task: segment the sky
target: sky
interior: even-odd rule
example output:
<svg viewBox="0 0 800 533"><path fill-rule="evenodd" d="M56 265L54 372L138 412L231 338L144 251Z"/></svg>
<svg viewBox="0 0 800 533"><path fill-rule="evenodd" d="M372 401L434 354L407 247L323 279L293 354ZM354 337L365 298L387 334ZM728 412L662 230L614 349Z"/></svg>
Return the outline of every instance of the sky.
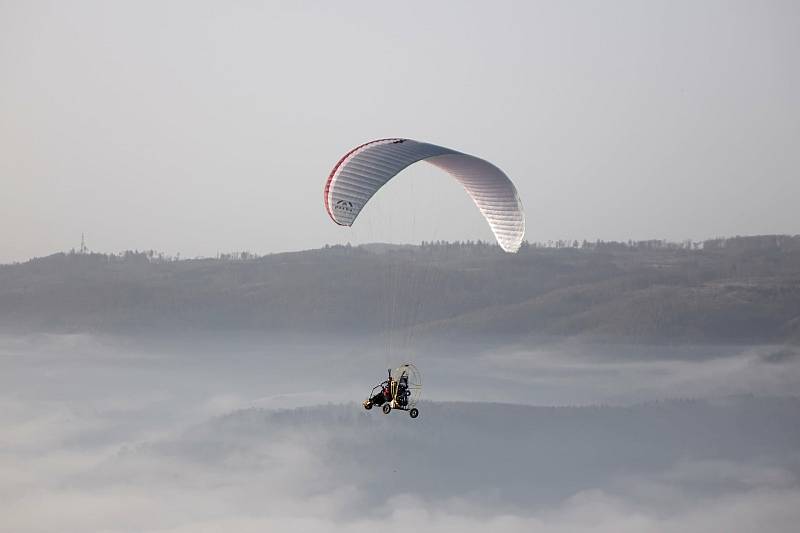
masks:
<svg viewBox="0 0 800 533"><path fill-rule="evenodd" d="M262 254L347 242L491 239L490 231L460 186L431 165L415 165L379 192L352 229L338 227L329 220L322 206L322 186L333 164L351 147L375 138L399 136L436 143L488 159L505 171L516 184L527 212L528 239L695 239L742 234L800 233L796 204L800 187L800 4L792 1L437 2L79 1L0 1L0 262L17 261L78 247L83 232L92 251L151 249L189 257L244 250Z"/></svg>

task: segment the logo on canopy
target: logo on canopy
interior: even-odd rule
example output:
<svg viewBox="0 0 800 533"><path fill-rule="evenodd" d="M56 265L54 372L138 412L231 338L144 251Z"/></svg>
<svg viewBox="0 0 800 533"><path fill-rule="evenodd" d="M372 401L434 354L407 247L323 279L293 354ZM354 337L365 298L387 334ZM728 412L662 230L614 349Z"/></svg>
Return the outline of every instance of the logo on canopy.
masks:
<svg viewBox="0 0 800 533"><path fill-rule="evenodd" d="M338 200L334 206L334 210L347 213L355 213L355 209L353 204L351 201L343 200Z"/></svg>

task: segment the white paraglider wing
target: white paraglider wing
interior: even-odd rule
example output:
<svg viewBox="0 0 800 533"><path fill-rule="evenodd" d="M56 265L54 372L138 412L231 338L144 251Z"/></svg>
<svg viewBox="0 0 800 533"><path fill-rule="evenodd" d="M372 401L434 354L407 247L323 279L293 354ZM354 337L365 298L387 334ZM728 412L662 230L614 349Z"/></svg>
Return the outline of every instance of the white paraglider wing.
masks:
<svg viewBox="0 0 800 533"><path fill-rule="evenodd" d="M525 232L525 220L522 204L513 183L500 169L485 160L444 147L412 140L395 138L377 140L358 146L341 158L331 172L325 185L324 198L325 208L335 223L345 226L351 226L360 212L372 196L386 183L406 167L418 161L424 161L443 169L462 184L488 223L499 245L505 252L518 252Z"/></svg>

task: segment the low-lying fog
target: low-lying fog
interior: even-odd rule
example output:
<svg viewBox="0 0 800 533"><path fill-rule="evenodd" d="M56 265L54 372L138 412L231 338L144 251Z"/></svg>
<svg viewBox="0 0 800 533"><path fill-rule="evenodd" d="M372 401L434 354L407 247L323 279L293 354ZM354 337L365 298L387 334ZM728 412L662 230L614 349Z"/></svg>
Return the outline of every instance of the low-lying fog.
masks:
<svg viewBox="0 0 800 533"><path fill-rule="evenodd" d="M572 342L542 343L539 348L491 350L452 346L386 357L385 347L358 342L283 342L236 338L144 343L125 338L75 336L0 337L0 530L23 533L46 531L308 531L494 530L513 531L791 531L800 518L800 400L792 396L800 389L800 356L794 347L642 347L580 344ZM366 412L357 404L384 375L386 367L411 356L424 373L425 387L420 417L416 422L403 413Z"/></svg>

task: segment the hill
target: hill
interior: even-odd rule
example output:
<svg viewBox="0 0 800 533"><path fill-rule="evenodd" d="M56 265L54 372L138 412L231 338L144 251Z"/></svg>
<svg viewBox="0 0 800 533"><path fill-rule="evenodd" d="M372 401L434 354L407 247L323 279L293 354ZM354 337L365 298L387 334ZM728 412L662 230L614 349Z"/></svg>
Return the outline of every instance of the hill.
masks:
<svg viewBox="0 0 800 533"><path fill-rule="evenodd" d="M430 502L479 494L483 500L525 506L559 501L580 491L598 487L612 487L615 481L626 476L653 477L681 465L694 464L701 479L674 479L687 494L740 489L743 463L796 469L795 453L800 445L800 402L795 398L733 397L714 401L680 400L621 407L545 407L484 403L422 403L420 419L412 420L404 413L367 412L355 405L329 405L281 411L250 409L228 414L197 426L172 439L145 445L118 458L123 464L144 457L180 457L185 462L219 470L235 468L255 476L269 476L270 455L285 459L287 450L295 448L299 457L289 454L295 461L310 457L326 474L313 482L313 490L325 492L343 486L358 486L371 505L378 505L396 493L413 493Z"/></svg>
<svg viewBox="0 0 800 533"><path fill-rule="evenodd" d="M424 244L420 246L369 245L360 247L333 246L315 250L258 257L238 255L215 259L168 260L151 253L129 252L118 255L94 254L57 254L19 264L0 266L0 327L7 332L29 331L134 333L259 332L279 334L365 336L402 332L430 339L496 339L500 342L524 342L547 336L574 336L647 342L800 343L800 236L759 236L680 244L660 242L614 243L558 243L554 246L525 246L518 255L505 254L488 244Z"/></svg>

